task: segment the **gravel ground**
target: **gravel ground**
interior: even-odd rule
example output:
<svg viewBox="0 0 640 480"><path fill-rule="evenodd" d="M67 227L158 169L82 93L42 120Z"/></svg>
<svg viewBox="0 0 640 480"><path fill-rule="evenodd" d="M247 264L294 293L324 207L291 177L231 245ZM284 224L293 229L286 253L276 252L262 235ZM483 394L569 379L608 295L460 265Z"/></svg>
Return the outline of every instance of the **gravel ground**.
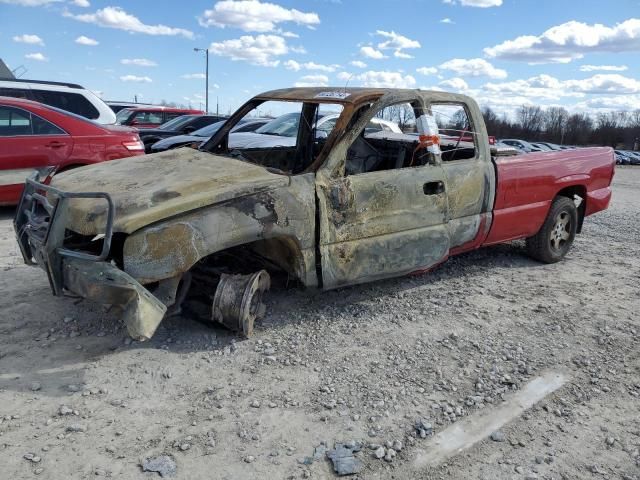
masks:
<svg viewBox="0 0 640 480"><path fill-rule="evenodd" d="M13 238L10 210L0 212L0 477L8 479L39 478L160 478L157 473L143 472L143 466L183 479L334 478L333 468L324 451L341 441L361 469L355 479L640 479L640 168L624 167L617 169L611 209L588 219L565 262L545 266L525 258L522 241L457 256L428 274L316 294L296 289L271 294L267 317L250 340L239 340L225 331L185 318L166 319L155 337L147 343L130 342L116 313L95 304L51 297L43 271L23 265ZM435 448L435 434L494 411L532 379L547 372L560 372L570 379L562 387L472 447L439 464L416 466L416 457Z"/></svg>

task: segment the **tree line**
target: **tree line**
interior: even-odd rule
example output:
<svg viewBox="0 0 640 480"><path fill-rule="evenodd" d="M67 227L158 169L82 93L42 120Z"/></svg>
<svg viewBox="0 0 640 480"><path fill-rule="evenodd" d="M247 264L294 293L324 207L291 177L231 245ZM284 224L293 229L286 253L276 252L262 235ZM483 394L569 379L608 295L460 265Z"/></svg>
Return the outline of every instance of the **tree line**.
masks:
<svg viewBox="0 0 640 480"><path fill-rule="evenodd" d="M493 135L497 138L517 138L529 141L544 141L564 145L572 145L583 146L589 145L608 146L621 149L636 150L640 149L640 109L631 112L619 111L612 111L591 116L585 113L570 113L562 107L551 107L544 109L538 106L523 105L517 111L515 117L511 119L505 115L499 116L489 107L485 107L482 111L489 135Z"/></svg>

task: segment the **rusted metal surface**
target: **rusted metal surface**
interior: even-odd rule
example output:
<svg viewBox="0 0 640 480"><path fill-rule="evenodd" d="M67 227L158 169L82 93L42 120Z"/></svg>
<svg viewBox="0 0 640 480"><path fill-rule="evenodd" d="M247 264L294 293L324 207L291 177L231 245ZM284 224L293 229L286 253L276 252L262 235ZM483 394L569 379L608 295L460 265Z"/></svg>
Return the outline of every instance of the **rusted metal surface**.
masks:
<svg viewBox="0 0 640 480"><path fill-rule="evenodd" d="M267 271L263 270L249 275L233 275L223 274L218 284L212 305L212 320L222 324L231 330L238 332L247 337L253 335L254 323L256 319L263 316L265 312L265 306L262 301L262 296L270 287L270 277Z"/></svg>
<svg viewBox="0 0 640 480"><path fill-rule="evenodd" d="M124 312L124 322L131 337L138 340L146 340L152 337L166 312L166 306L146 289L123 271L106 262L94 262L76 259L65 259L63 263L64 284L67 289L83 297L99 303L120 306Z"/></svg>
<svg viewBox="0 0 640 480"><path fill-rule="evenodd" d="M51 184L62 190L85 190L108 191L115 203L117 214L114 226L116 232L131 233L155 222L203 207L209 206L246 195L288 185L290 181L287 176L270 173L262 167L230 158L217 156L187 148L182 148L165 152L119 161L106 162L93 166L70 171L55 177ZM82 199L70 201L68 228L81 234L97 234L105 226L106 204L98 200Z"/></svg>
<svg viewBox="0 0 640 480"><path fill-rule="evenodd" d="M277 177L287 180L287 185L274 190L246 195L162 221L141 229L128 237L124 246L123 257L125 271L143 283L149 283L174 276L191 268L199 260L221 250L254 242L261 242L271 246L265 254L271 253L275 262L289 262L283 268L309 286L315 286L315 210L313 174L290 177Z"/></svg>

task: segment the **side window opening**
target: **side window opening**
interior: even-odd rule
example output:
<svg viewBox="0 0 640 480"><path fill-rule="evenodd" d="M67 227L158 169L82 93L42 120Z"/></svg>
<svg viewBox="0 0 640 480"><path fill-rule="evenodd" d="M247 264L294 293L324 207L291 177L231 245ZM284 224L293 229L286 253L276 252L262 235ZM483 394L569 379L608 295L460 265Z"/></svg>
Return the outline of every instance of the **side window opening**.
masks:
<svg viewBox="0 0 640 480"><path fill-rule="evenodd" d="M379 171L421 166L430 162L430 154L425 150L419 149L419 139L416 128L416 112L420 112L421 106L417 103L401 103L384 108L377 112L348 150L345 169L345 175L351 175ZM371 107L363 107L362 114ZM356 114L355 119L361 115Z"/></svg>
<svg viewBox="0 0 640 480"><path fill-rule="evenodd" d="M475 130L468 112L463 104L448 103L446 104L431 104L431 112L434 117L439 130L440 138L441 158L443 162L472 159L477 157L477 150L478 134Z"/></svg>

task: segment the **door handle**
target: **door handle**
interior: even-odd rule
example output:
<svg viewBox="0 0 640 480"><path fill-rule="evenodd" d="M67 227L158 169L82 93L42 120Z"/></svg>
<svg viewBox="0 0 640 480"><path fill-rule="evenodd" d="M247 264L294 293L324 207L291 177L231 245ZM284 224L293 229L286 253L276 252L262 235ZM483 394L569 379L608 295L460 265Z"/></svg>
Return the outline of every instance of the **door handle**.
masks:
<svg viewBox="0 0 640 480"><path fill-rule="evenodd" d="M46 147L51 148L60 148L65 146L67 144L62 142L56 141L52 141L47 144L46 143Z"/></svg>
<svg viewBox="0 0 640 480"><path fill-rule="evenodd" d="M434 182L428 182L423 185L423 191L425 195L436 195L444 193L445 189L444 181L436 181Z"/></svg>

